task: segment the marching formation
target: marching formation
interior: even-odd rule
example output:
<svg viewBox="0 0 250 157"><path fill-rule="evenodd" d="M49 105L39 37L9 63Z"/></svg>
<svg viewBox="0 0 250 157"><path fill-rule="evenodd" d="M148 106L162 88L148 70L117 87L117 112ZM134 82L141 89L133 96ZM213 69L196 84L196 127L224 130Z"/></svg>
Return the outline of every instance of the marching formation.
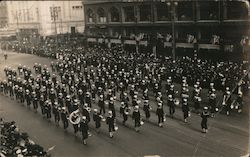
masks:
<svg viewBox="0 0 250 157"><path fill-rule="evenodd" d="M70 122L73 126L75 135L79 132L81 132L83 144L87 144L87 138L92 135L89 130L89 123L93 121L97 133L105 122L111 139L118 129L117 120L117 116L121 116L123 126L130 118L133 120L135 131L139 132L141 127L145 122L149 121L153 113L157 115L158 119L158 126L163 127L167 117L175 118L175 110L181 108L183 115L183 121L186 123L191 115L191 111L196 113L201 116L201 128L204 133L208 131L207 119L214 116L220 109L228 115L235 110L240 113L243 107L243 94L248 91L249 85L248 68L248 62L237 63L229 62L213 62L196 58L184 57L174 60L170 57L154 57L149 54L137 53L126 53L119 47L115 47L111 49L97 47L89 48L82 48L81 51L66 51L57 54L57 60L53 61L50 66L35 63L33 67L28 67L24 65L19 65L17 69L6 67L5 72L7 79L1 81L0 92L35 110L35 113L39 109L44 117L49 121L53 119L58 127L61 123L66 131ZM168 108L168 115L165 108Z"/></svg>

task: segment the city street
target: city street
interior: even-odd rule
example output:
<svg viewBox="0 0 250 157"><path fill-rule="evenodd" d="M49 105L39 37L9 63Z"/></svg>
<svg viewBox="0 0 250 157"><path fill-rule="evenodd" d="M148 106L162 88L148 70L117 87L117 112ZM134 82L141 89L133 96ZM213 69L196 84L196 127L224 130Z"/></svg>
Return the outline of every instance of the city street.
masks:
<svg viewBox="0 0 250 157"><path fill-rule="evenodd" d="M168 117L163 128L157 127L157 117L152 110L150 120L145 122L139 133L135 132L132 120L130 116L126 127L121 124L122 118L118 113L119 105L116 107L118 124L119 128L113 139L109 138L107 125L103 123L99 134L95 132L93 120L89 123L92 136L88 138L88 143L86 146L81 143L81 135L74 137L72 124L66 133L62 127L62 123L58 128L53 121L49 122L43 118L40 112L36 113L31 109L28 109L25 105L18 103L6 96L0 95L0 116L9 121L15 121L19 127L23 132L27 132L34 141L42 146L46 149L55 146L51 153L53 157L87 157L110 156L144 156L148 155L171 156L208 156L215 157L220 156L231 157L242 156L248 154L250 145L249 128L250 117L249 114L249 107L250 99L249 95L244 97L245 104L241 115L235 112L228 116L224 114L217 114L215 117L208 120L209 126L208 134L202 134L200 125L201 119L199 115L192 113L188 123L183 123L182 112L180 108L177 109L174 120ZM51 59L43 58L27 54L19 54L10 52L7 61L4 61L3 53L1 54L0 63L0 80L5 78L3 70L6 65L15 68L20 64L32 67L36 63L46 64L49 66ZM164 109L167 114L168 112L167 105ZM140 113L144 116L142 109Z"/></svg>

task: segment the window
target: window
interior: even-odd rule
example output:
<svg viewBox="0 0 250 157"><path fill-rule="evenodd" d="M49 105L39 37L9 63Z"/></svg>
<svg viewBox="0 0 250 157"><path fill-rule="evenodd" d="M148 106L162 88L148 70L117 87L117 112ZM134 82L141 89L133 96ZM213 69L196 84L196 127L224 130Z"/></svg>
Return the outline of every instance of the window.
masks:
<svg viewBox="0 0 250 157"><path fill-rule="evenodd" d="M193 3L192 1L190 2L178 2L177 9L177 16L179 21L188 21L193 20Z"/></svg>
<svg viewBox="0 0 250 157"><path fill-rule="evenodd" d="M210 2L208 1L204 2L200 2L200 20L218 20L219 18L219 2L213 1Z"/></svg>
<svg viewBox="0 0 250 157"><path fill-rule="evenodd" d="M136 32L134 28L125 28L125 36L131 38L129 39L133 39L134 41L135 37L135 32Z"/></svg>
<svg viewBox="0 0 250 157"><path fill-rule="evenodd" d="M150 21L151 19L151 6L149 5L142 5L140 6L139 7L140 21Z"/></svg>
<svg viewBox="0 0 250 157"><path fill-rule="evenodd" d="M120 14L117 8L113 7L110 9L110 14L111 22L119 22L120 20Z"/></svg>
<svg viewBox="0 0 250 157"><path fill-rule="evenodd" d="M162 3L160 4L158 4L156 5L157 21L170 21L171 19L170 9L166 4Z"/></svg>
<svg viewBox="0 0 250 157"><path fill-rule="evenodd" d="M200 29L201 35L201 37L200 42L203 43L211 43L211 41L213 37L213 36L217 35L215 36L219 36L220 29L218 28L220 27L212 26L205 26Z"/></svg>
<svg viewBox="0 0 250 157"><path fill-rule="evenodd" d="M178 32L178 40L181 42L187 42L188 36L191 35L195 36L195 32L193 28L189 26L185 26L187 27L181 27Z"/></svg>
<svg viewBox="0 0 250 157"><path fill-rule="evenodd" d="M55 21L61 19L61 7L50 7L51 19L53 21Z"/></svg>
<svg viewBox="0 0 250 157"><path fill-rule="evenodd" d="M112 36L117 38L121 36L122 32L120 27L116 27L111 29L111 34Z"/></svg>
<svg viewBox="0 0 250 157"><path fill-rule="evenodd" d="M247 2L235 1L228 1L227 8L227 15L228 19L247 19L248 15L248 7L246 3Z"/></svg>
<svg viewBox="0 0 250 157"><path fill-rule="evenodd" d="M87 22L91 22L90 23L95 21L95 19L94 12L90 9L88 9L87 12Z"/></svg>
<svg viewBox="0 0 250 157"><path fill-rule="evenodd" d="M99 8L97 11L98 18L98 22L104 23L107 22L105 12L103 8Z"/></svg>
<svg viewBox="0 0 250 157"><path fill-rule="evenodd" d="M128 7L124 7L123 10L124 10L125 22L135 22L135 17L134 6L126 6Z"/></svg>

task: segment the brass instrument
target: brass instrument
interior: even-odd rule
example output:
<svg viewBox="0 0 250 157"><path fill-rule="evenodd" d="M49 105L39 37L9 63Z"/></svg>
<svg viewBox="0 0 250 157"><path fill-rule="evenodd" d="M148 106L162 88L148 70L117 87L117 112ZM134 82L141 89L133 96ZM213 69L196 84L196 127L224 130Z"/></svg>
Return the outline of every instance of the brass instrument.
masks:
<svg viewBox="0 0 250 157"><path fill-rule="evenodd" d="M71 113L70 113L69 117L69 121L74 125L79 124L81 120L81 116L82 118L80 111L81 110L77 110L75 111Z"/></svg>

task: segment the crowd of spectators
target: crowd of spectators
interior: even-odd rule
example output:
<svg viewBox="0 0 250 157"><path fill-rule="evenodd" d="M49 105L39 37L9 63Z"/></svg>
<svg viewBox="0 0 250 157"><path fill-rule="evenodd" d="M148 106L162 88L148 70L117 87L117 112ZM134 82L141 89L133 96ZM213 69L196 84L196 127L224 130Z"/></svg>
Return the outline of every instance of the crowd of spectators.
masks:
<svg viewBox="0 0 250 157"><path fill-rule="evenodd" d="M45 151L43 147L37 144L33 141L30 138L27 133L23 132L22 133L16 124L15 121L8 122L4 120L1 117L0 122L1 134L0 147L1 153L0 151L0 156L3 157L22 157L26 156L41 157L47 157L49 156L47 152Z"/></svg>

